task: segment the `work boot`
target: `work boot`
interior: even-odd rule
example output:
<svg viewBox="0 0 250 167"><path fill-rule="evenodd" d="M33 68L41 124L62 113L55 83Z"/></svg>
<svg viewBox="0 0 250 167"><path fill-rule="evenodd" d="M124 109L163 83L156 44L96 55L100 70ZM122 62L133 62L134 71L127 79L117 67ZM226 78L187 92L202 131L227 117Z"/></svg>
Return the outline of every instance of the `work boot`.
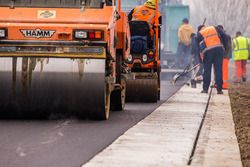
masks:
<svg viewBox="0 0 250 167"><path fill-rule="evenodd" d="M208 93L208 90L202 90L201 93Z"/></svg>
<svg viewBox="0 0 250 167"><path fill-rule="evenodd" d="M232 82L235 83L240 83L241 81L237 79L236 79Z"/></svg>
<svg viewBox="0 0 250 167"><path fill-rule="evenodd" d="M216 94L223 94L223 91L221 90L216 92L218 93Z"/></svg>

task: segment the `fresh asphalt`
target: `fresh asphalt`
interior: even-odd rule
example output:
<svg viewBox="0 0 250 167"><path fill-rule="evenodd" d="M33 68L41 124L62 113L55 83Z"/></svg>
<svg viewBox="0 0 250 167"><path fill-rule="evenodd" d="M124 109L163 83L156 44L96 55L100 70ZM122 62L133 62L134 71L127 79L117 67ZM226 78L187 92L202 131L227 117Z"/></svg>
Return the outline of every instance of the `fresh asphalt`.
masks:
<svg viewBox="0 0 250 167"><path fill-rule="evenodd" d="M109 121L98 121L80 120L73 118L60 118L48 120L0 120L0 167L12 167L14 166L23 167L78 167L87 162L88 160L110 144L127 130L133 126L152 112L160 105L175 93L183 84L183 82L178 82L174 87L169 81L169 80L173 74L162 73L161 80L161 100L156 103L127 103L126 106L125 111L116 112L112 112Z"/></svg>

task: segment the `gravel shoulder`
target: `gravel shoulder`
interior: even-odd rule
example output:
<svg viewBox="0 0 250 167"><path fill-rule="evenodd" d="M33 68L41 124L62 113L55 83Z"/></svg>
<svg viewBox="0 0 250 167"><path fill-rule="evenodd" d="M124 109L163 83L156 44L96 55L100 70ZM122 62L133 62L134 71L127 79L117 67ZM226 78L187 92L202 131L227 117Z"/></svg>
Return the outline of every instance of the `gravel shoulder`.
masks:
<svg viewBox="0 0 250 167"><path fill-rule="evenodd" d="M232 84L229 91L231 103L232 110L235 124L236 133L238 140L240 148L241 155L242 161L244 167L250 167L250 82L246 83L236 84Z"/></svg>

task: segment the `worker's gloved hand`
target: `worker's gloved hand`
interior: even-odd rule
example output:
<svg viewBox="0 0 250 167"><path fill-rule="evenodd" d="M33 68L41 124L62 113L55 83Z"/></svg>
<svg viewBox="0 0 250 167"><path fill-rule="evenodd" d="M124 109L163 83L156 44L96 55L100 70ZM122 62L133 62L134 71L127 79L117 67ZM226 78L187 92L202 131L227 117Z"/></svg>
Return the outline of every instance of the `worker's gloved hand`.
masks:
<svg viewBox="0 0 250 167"><path fill-rule="evenodd" d="M204 58L204 54L202 53L200 53L200 58L203 63Z"/></svg>

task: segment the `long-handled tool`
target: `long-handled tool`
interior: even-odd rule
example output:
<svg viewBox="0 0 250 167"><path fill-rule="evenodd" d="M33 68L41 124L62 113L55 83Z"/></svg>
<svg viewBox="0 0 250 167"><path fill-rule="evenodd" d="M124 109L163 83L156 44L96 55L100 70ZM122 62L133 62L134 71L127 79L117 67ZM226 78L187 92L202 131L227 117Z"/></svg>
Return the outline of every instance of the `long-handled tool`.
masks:
<svg viewBox="0 0 250 167"><path fill-rule="evenodd" d="M179 78L183 76L184 76L190 72L194 70L200 66L200 63L197 64L191 68L188 68L191 66L189 65L180 73L175 74L172 79L171 82L173 85L174 85Z"/></svg>

